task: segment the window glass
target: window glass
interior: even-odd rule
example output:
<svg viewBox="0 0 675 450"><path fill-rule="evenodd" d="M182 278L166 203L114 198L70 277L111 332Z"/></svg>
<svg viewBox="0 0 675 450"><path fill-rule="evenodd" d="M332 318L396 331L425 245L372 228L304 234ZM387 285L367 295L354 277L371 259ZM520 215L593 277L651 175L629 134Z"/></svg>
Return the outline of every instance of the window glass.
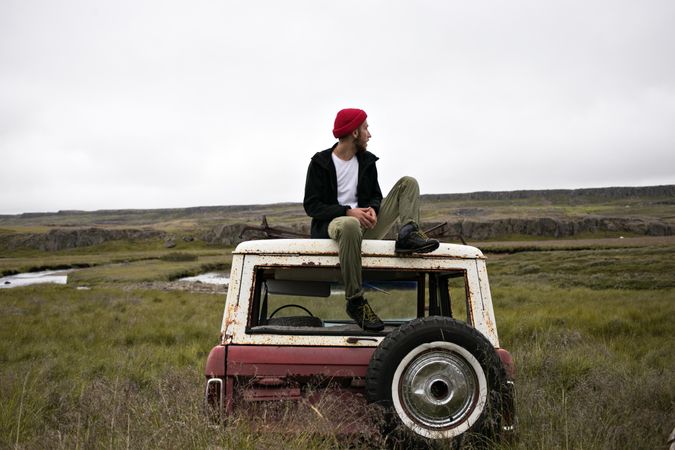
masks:
<svg viewBox="0 0 675 450"><path fill-rule="evenodd" d="M355 323L345 313L346 301L339 268L293 267L289 268L258 268L256 272L256 286L250 322L250 326L304 326L337 327ZM375 312L383 321L396 325L418 317L418 307L422 315L451 315L460 320L466 320L466 297L464 271L444 272L397 271L390 270L363 270L363 285L366 298ZM278 320L284 318L308 317L312 316L322 319L320 325L304 319Z"/></svg>
<svg viewBox="0 0 675 450"><path fill-rule="evenodd" d="M460 321L468 322L466 305L467 299L465 277L463 276L459 277L448 278L448 285L451 302L452 314L453 318Z"/></svg>

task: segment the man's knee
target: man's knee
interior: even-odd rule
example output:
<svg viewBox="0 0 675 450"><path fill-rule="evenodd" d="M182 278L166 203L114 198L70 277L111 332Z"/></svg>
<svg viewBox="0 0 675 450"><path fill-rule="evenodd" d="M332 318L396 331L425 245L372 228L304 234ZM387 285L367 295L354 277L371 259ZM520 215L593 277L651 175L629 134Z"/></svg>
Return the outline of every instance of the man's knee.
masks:
<svg viewBox="0 0 675 450"><path fill-rule="evenodd" d="M362 231L358 219L352 217L344 216L337 219L334 219L329 226L329 236L334 239L340 240L341 239L361 239Z"/></svg>
<svg viewBox="0 0 675 450"><path fill-rule="evenodd" d="M342 236L349 238L360 238L362 234L362 230L359 221L354 217L346 217L342 224Z"/></svg>
<svg viewBox="0 0 675 450"><path fill-rule="evenodd" d="M400 180L401 183L406 186L418 186L418 182L417 181L414 177L408 176L402 176Z"/></svg>
<svg viewBox="0 0 675 450"><path fill-rule="evenodd" d="M400 183L402 189L415 191L419 193L419 185L417 181L414 177L408 176L403 176L399 181L398 183Z"/></svg>

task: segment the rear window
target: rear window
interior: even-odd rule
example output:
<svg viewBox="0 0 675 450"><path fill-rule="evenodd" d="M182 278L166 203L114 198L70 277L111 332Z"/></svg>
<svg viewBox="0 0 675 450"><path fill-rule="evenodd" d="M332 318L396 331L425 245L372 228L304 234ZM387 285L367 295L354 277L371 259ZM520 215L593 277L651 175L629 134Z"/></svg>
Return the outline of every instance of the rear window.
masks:
<svg viewBox="0 0 675 450"><path fill-rule="evenodd" d="M345 312L345 295L339 268L303 267L260 267L255 269L255 288L246 332L253 333L294 333L301 332L325 334L352 334L362 332ZM366 298L373 309L387 326L383 333L389 332L394 327L418 317L433 315L451 316L466 321L466 286L464 270L436 272L396 270L363 270L363 285Z"/></svg>

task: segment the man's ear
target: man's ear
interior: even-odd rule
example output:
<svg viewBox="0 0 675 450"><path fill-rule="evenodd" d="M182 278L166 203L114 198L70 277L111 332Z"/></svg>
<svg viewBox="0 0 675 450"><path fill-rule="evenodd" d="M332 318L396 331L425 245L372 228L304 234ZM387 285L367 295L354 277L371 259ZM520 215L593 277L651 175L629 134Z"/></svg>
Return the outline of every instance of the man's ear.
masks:
<svg viewBox="0 0 675 450"><path fill-rule="evenodd" d="M359 128L355 129L352 133L352 135L355 140L358 139L359 135Z"/></svg>

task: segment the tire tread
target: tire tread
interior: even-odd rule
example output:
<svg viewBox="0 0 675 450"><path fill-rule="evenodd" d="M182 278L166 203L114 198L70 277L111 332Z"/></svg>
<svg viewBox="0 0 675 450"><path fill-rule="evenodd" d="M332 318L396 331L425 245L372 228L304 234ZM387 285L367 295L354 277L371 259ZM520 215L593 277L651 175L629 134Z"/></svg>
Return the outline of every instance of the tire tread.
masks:
<svg viewBox="0 0 675 450"><path fill-rule="evenodd" d="M418 318L404 324L392 332L382 341L373 354L368 368L365 387L366 397L369 402L380 405L390 412L393 407L389 394L383 396L383 389L390 389L390 385L381 380L389 381L393 374L392 353L401 352L407 354L416 334L431 332L435 329L453 331L455 341L459 335L461 340L475 343L467 348L466 342L455 342L468 350L479 360L488 380L488 397L485 409L481 417L469 431L476 431L491 438L498 433L500 419L496 415L500 414L505 387L506 373L500 359L489 341L482 333L462 322L451 318L439 316L430 317ZM453 336L443 336L442 340L453 342Z"/></svg>

